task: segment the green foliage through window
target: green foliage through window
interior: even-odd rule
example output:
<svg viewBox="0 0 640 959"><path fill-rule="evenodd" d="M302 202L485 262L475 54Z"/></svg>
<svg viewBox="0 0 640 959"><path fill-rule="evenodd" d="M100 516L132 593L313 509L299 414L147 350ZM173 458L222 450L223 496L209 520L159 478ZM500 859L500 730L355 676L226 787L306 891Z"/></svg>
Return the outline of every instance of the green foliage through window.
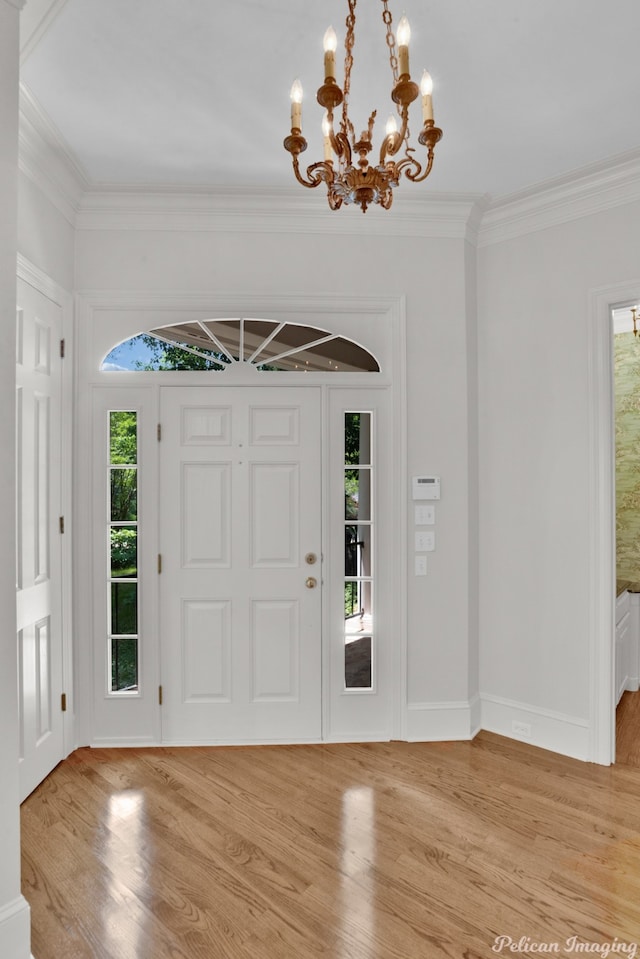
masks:
<svg viewBox="0 0 640 959"><path fill-rule="evenodd" d="M137 413L132 411L111 411L110 416L110 464L115 465L132 465L137 463Z"/></svg>
<svg viewBox="0 0 640 959"><path fill-rule="evenodd" d="M134 692L138 690L138 511L138 414L134 411L110 411L109 416L109 524L108 528L109 544L110 616L109 644L111 665L110 692Z"/></svg>

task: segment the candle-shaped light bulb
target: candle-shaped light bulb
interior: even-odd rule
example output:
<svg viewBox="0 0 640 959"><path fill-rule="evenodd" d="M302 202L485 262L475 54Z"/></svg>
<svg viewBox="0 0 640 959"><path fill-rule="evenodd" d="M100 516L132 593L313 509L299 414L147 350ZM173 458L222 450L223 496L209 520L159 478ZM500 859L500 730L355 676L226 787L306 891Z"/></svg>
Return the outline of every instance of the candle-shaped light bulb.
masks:
<svg viewBox="0 0 640 959"><path fill-rule="evenodd" d="M409 53L410 27L407 18L403 15L398 25L397 32L398 52L399 72L400 76L409 75Z"/></svg>
<svg viewBox="0 0 640 959"><path fill-rule="evenodd" d="M302 130L301 115L301 106L303 95L303 89L300 81L297 77L292 85L290 93L291 105L291 125L292 129Z"/></svg>
<svg viewBox="0 0 640 959"><path fill-rule="evenodd" d="M325 112L322 122L322 127L324 151L324 160L330 162L332 161L332 148L330 136L331 130L331 124L328 117L328 114Z"/></svg>
<svg viewBox="0 0 640 959"><path fill-rule="evenodd" d="M326 31L324 35L323 42L325 52L330 51L335 53L337 46L337 36L335 31L331 25Z"/></svg>
<svg viewBox="0 0 640 959"><path fill-rule="evenodd" d="M335 52L337 48L337 34L331 25L325 32L323 41L324 53L324 66L325 80L335 80Z"/></svg>
<svg viewBox="0 0 640 959"><path fill-rule="evenodd" d="M396 119L394 115L390 115L386 123L385 132L387 136L392 136L398 132Z"/></svg>
<svg viewBox="0 0 640 959"><path fill-rule="evenodd" d="M397 41L399 46L408 46L411 34L410 27L407 17L404 14L398 24L397 35Z"/></svg>
<svg viewBox="0 0 640 959"><path fill-rule="evenodd" d="M420 86L420 91L422 95L431 95L433 90L433 81L431 76L426 69L424 71L421 79Z"/></svg>
<svg viewBox="0 0 640 959"><path fill-rule="evenodd" d="M423 73L420 84L420 91L422 95L422 107L423 121L433 120L433 111L432 98L433 82L430 74L425 70Z"/></svg>

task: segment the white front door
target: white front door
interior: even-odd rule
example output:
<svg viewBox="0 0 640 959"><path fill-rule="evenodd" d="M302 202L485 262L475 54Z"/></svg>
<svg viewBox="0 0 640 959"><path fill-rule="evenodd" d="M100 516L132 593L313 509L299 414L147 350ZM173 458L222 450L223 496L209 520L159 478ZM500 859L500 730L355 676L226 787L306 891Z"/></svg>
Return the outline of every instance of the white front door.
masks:
<svg viewBox="0 0 640 959"><path fill-rule="evenodd" d="M18 280L16 395L16 450L17 466L16 485L18 694L20 717L20 793L23 800L62 758L64 751L62 695L61 557L59 520L60 498L61 361L59 344L62 333L62 312L60 307L24 281Z"/></svg>
<svg viewBox="0 0 640 959"><path fill-rule="evenodd" d="M214 387L163 387L161 393L160 495L162 740L176 743L307 741L321 739L321 405L319 388Z"/></svg>

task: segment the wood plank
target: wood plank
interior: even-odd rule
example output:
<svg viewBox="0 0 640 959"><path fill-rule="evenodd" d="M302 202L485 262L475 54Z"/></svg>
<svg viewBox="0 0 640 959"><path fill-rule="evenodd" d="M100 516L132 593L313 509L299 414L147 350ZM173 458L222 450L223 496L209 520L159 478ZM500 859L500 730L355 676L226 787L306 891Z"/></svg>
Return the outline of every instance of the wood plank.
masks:
<svg viewBox="0 0 640 959"><path fill-rule="evenodd" d="M616 763L622 763L635 766L640 766L640 692L624 691L616 711Z"/></svg>
<svg viewBox="0 0 640 959"><path fill-rule="evenodd" d="M33 954L39 959L280 959L489 959L496 936L559 944L559 955L571 935L588 944L640 941L640 769L626 763L607 768L586 764L483 732L472 743L399 743L217 748L80 749L59 766L23 804L23 891L32 908Z"/></svg>

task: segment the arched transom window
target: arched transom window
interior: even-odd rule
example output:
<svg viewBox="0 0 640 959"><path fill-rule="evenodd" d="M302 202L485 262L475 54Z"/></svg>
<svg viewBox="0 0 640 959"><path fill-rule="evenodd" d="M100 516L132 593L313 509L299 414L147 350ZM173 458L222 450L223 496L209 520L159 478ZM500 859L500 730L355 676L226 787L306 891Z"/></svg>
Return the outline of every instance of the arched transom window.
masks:
<svg viewBox="0 0 640 959"><path fill-rule="evenodd" d="M239 318L197 321L162 327L138 334L114 347L106 356L100 366L103 371L209 370L221 372L237 363L249 364L259 371L326 372L380 372L379 364L372 354L352 340L322 329L293 323L268 320Z"/></svg>

